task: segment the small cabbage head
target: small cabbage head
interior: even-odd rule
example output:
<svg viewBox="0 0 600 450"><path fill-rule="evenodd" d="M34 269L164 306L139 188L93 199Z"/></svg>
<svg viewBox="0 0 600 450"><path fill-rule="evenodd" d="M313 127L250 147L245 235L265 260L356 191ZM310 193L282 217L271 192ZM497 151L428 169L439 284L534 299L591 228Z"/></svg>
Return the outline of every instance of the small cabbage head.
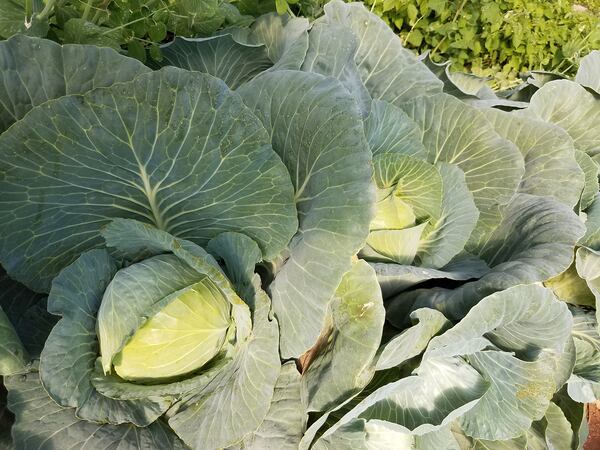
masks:
<svg viewBox="0 0 600 450"><path fill-rule="evenodd" d="M361 255L372 261L391 262L407 265L419 260L418 253L421 241L440 217L442 200L442 178L438 169L427 162L415 157L398 154L384 154L374 160L374 179L377 189L376 213L370 225L370 233L367 240L367 244Z"/></svg>
<svg viewBox="0 0 600 450"><path fill-rule="evenodd" d="M123 348L113 359L114 370L123 379L134 381L144 381L175 377L187 374L201 368L220 352L232 325L231 304L210 278L203 275L201 281L173 293L158 302L165 305L138 328ZM101 324L105 320L102 312L106 310L101 307L98 322L101 329L107 328ZM122 314L128 314L126 308Z"/></svg>
<svg viewBox="0 0 600 450"><path fill-rule="evenodd" d="M370 262L409 265L432 268L442 268L462 252L477 222L479 214L465 180L465 175L459 167L440 161L431 163L420 156L412 156L402 153L391 152L375 154L373 161L374 170L373 179L376 188L377 196L375 216L370 223L370 233L360 255Z"/></svg>

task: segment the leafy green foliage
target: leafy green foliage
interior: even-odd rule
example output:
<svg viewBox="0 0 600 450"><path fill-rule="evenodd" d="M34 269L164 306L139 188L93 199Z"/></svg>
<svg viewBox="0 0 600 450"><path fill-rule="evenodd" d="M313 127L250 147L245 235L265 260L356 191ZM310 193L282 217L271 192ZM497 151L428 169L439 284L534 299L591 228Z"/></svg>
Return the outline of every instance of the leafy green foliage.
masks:
<svg viewBox="0 0 600 450"><path fill-rule="evenodd" d="M224 27L235 25L249 24L253 17L241 14L234 4L228 0L154 0L150 1L132 0L98 0L74 1L46 0L43 5L41 0L34 0L32 10L27 10L27 2L20 2L13 0L1 0L0 5L0 37L7 38L18 32L23 32L37 36L46 36L60 43L69 43L92 44L127 50L131 57L146 61L146 50L155 59L160 59L159 45L172 35L187 36L207 36Z"/></svg>
<svg viewBox="0 0 600 450"><path fill-rule="evenodd" d="M381 449L552 448L576 450L586 437L583 402L600 400L600 340L597 305L600 300L599 86L598 51L585 57L574 81L553 73L536 72L520 88L495 93L477 76L450 72L447 65L416 57L385 23L361 4L332 0L312 25L307 19L268 13L248 25L203 37L177 37L162 49L162 59L146 66L109 48L83 44L65 44L20 34L0 43L0 152L0 373L0 446L16 450L57 448L192 449ZM74 17L65 29L96 43L98 25ZM306 3L237 3L241 7L301 10Z"/></svg>
<svg viewBox="0 0 600 450"><path fill-rule="evenodd" d="M493 78L496 86L504 87L514 84L520 72L535 70L551 70L574 74L580 58L591 50L600 47L600 16L589 11L577 10L572 1L512 0L441 1L437 0L366 0L365 3L398 33L407 47L421 54L429 50L434 61L452 60L454 70L471 72L477 75Z"/></svg>
<svg viewBox="0 0 600 450"><path fill-rule="evenodd" d="M49 38L63 44L69 43L90 44L126 50L129 56L144 62L148 59L155 61L163 60L160 45L171 40L174 36L187 37L206 37L225 27L249 25L256 16L275 11L281 15L289 14L315 18L321 14L326 0L153 0L28 0L24 2L13 0L0 0L0 38L6 39L17 33Z"/></svg>

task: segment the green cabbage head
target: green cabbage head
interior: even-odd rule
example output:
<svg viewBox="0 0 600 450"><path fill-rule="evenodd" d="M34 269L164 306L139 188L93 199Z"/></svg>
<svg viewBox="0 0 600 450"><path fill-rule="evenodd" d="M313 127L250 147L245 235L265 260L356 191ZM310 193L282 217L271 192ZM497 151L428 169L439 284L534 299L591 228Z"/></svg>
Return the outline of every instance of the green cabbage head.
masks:
<svg viewBox="0 0 600 450"><path fill-rule="evenodd" d="M196 448L219 448L234 444L256 429L267 413L280 368L277 323L269 318L270 302L253 269L262 256L259 247L250 237L232 232L222 233L208 242L207 249L131 219L116 219L102 231L108 249L89 250L60 273L53 283L48 302L49 312L63 316L49 336L41 356L39 377L50 396L61 406L77 408L76 416L87 421L114 424L130 423L145 427L168 418L169 425L186 444ZM213 422L213 417L220 417L218 427Z"/></svg>

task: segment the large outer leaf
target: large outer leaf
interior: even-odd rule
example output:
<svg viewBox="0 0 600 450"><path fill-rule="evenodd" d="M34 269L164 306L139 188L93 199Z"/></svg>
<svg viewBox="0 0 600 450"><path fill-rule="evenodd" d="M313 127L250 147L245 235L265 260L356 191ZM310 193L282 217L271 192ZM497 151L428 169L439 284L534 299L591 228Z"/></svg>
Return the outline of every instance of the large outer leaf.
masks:
<svg viewBox="0 0 600 450"><path fill-rule="evenodd" d="M257 430L267 415L270 407L280 369L278 350L278 331L277 322L269 319L269 298L263 291L257 290L255 300L254 327L247 341L237 343L236 354L231 364L219 371L211 381L197 394L188 399L181 405L176 405L170 413L169 424L190 447L204 449L219 449L237 444L248 434Z"/></svg>
<svg viewBox="0 0 600 450"><path fill-rule="evenodd" d="M371 107L371 98L361 79L355 60L355 56L359 45L358 39L351 29L340 24L320 21L316 21L312 26L309 36L308 52L302 66L302 70L336 78L340 81L347 91L353 95L363 117L367 116Z"/></svg>
<svg viewBox="0 0 600 450"><path fill-rule="evenodd" d="M250 29L229 29L225 33L207 38L178 38L162 47L160 63L156 63L159 67L170 66L207 73L223 80L232 89L236 89L263 71L271 69L299 69L305 56L308 45L308 20L301 18L288 18L288 16L264 15L255 22Z"/></svg>
<svg viewBox="0 0 600 450"><path fill-rule="evenodd" d="M237 88L260 73L272 67L273 63L269 58L264 47L260 45L247 45L237 42L232 35L226 34L205 38L192 38L178 37L161 48L162 60L155 64L159 67L173 66L188 70L206 73L221 79L232 89Z"/></svg>
<svg viewBox="0 0 600 450"><path fill-rule="evenodd" d="M584 187L581 194L580 209L584 210L591 205L598 194L598 191L600 187L598 182L599 168L593 159L585 153L579 150L576 150L575 155L576 160L580 167L584 175Z"/></svg>
<svg viewBox="0 0 600 450"><path fill-rule="evenodd" d="M493 125L495 129L501 136L515 144L521 152L525 161L525 171L519 187L519 192L535 195L551 196L572 207L578 203L582 192L584 180L583 173L575 158L575 150L573 142L567 134L557 126L517 114L512 114L498 110L491 109L486 112L486 117Z"/></svg>
<svg viewBox="0 0 600 450"><path fill-rule="evenodd" d="M372 152L374 156L383 153L398 153L425 158L426 152L421 141L421 131L417 125L402 109L384 101L374 100L372 102L369 116L365 120L365 134Z"/></svg>
<svg viewBox="0 0 600 450"><path fill-rule="evenodd" d="M468 190L464 174L459 168L439 161L436 166L442 178L442 199L440 215L430 222L425 230L424 236L421 240L417 257L421 266L439 268L445 266L458 254L462 251L478 221L479 212L475 205L473 195Z"/></svg>
<svg viewBox="0 0 600 450"><path fill-rule="evenodd" d="M69 45L61 46L49 40L28 37L18 34L0 43L0 71L3 75L0 81L0 132L6 130L11 124L20 119L35 106L49 100L72 94L81 94L98 87L106 87L118 82L129 81L136 76L149 70L137 60L122 56L112 49L85 45Z"/></svg>
<svg viewBox="0 0 600 450"><path fill-rule="evenodd" d="M416 96L441 92L443 85L437 78L424 64L420 63L415 55L410 51L402 47L400 40L389 27L378 17L368 11L362 3L344 3L339 0L335 0L325 5L325 16L319 20L326 24L340 24L351 29L358 39L359 44L355 56L355 61L361 78L372 98L378 99L397 104ZM335 57L335 51L330 57Z"/></svg>
<svg viewBox="0 0 600 450"><path fill-rule="evenodd" d="M460 450L460 447L447 426L423 435L410 435L399 430L394 425L384 421L376 420L355 419L343 426L334 434L325 436L317 441L312 449L317 450L333 450L349 448L353 450L387 450L391 449L406 450L429 450L433 449Z"/></svg>
<svg viewBox="0 0 600 450"><path fill-rule="evenodd" d="M9 392L8 397L9 408L16 416L16 423L13 427L13 437L16 450L44 450L63 449L84 450L99 449L132 450L163 449L182 450L186 448L168 427L160 421L143 428L139 428L133 425L112 425L93 423L76 417L74 409L60 407L47 395L39 381L38 374L34 372L23 376L8 377L5 382Z"/></svg>
<svg viewBox="0 0 600 450"><path fill-rule="evenodd" d="M568 382L568 394L573 400L583 403L592 403L600 399L600 336L598 330L598 324L593 311L575 307L571 307L571 311L573 315L574 323L572 333L576 350L576 359L572 374Z"/></svg>
<svg viewBox="0 0 600 450"><path fill-rule="evenodd" d="M600 250L600 194L597 190L594 194L593 200L585 212L585 219L586 233L580 240L578 244L593 250Z"/></svg>
<svg viewBox="0 0 600 450"><path fill-rule="evenodd" d="M437 288L417 290L398 296L390 306L391 317L401 319L405 310L428 306L436 308L452 319L462 318L478 301L490 294L518 285L545 281L563 272L570 266L575 245L584 232L584 227L580 220L569 207L550 198L533 196L526 194L518 194L504 212L502 220L482 245L479 255L492 269L480 279L466 284L454 290Z"/></svg>
<svg viewBox="0 0 600 450"><path fill-rule="evenodd" d="M600 95L600 50L594 50L581 59L575 79L575 81L593 90Z"/></svg>
<svg viewBox="0 0 600 450"><path fill-rule="evenodd" d="M403 434L422 435L445 426L475 406L489 387L488 382L472 367L461 358L433 358L419 367L418 373L384 385L369 395L346 414L333 426L324 433L323 437L334 434L339 428L358 418L388 422L388 426Z"/></svg>
<svg viewBox="0 0 600 450"><path fill-rule="evenodd" d="M258 430L246 437L240 446L232 448L259 450L297 450L305 429L307 417L301 400L300 385L301 376L297 369L294 361L289 361L283 365L275 389L273 397L268 413Z"/></svg>
<svg viewBox="0 0 600 450"><path fill-rule="evenodd" d="M481 260L477 258L472 257L453 261L441 270L396 264L378 263L370 263L376 272L384 299L386 299L420 283L430 280L441 280L445 279L462 281L466 280L479 278L489 271L489 267Z"/></svg>
<svg viewBox="0 0 600 450"><path fill-rule="evenodd" d="M264 45L269 59L274 63L273 70L296 70L300 68L305 57L308 45L308 38L309 20L303 17L294 17L272 13L260 16L247 28L234 29L232 33L237 40L247 44Z"/></svg>
<svg viewBox="0 0 600 450"><path fill-rule="evenodd" d="M564 394L559 393L549 405L542 418L534 422L527 432L515 438L507 440L494 440L474 439L467 436L457 426L453 426L453 431L461 444L461 448L467 448L475 450L546 450L550 449L563 450L580 450L585 439L586 429L586 421L584 417L582 404L577 404L571 400L564 401Z"/></svg>
<svg viewBox="0 0 600 450"><path fill-rule="evenodd" d="M84 254L73 263L62 271L54 281L48 302L49 311L63 317L51 332L41 355L40 366L40 378L44 387L53 400L65 407L77 407L77 417L85 420L103 423L124 423L131 422L139 426L146 426L157 419L170 405L169 399L164 400L157 397L143 400L127 401L115 400L105 397L97 392L91 382L91 377L99 350L98 339L96 335L96 317L103 293L117 269L117 265L105 250L93 250Z"/></svg>
<svg viewBox="0 0 600 450"><path fill-rule="evenodd" d="M253 283L255 272L255 266L260 262L262 258L260 250L255 242L245 235L237 233L227 232L219 235L211 240L206 248L215 258L219 258L224 262L225 270L229 280L243 299L249 305L251 310L254 310L254 305L250 302L254 288Z"/></svg>
<svg viewBox="0 0 600 450"><path fill-rule="evenodd" d="M487 440L506 439L523 435L535 420L543 416L557 388L564 382L565 370L571 367L563 367L563 357L570 349L570 331L572 320L565 304L557 301L550 291L538 286L518 286L485 298L457 325L430 341L421 363L413 375L384 385L368 396L323 435L322 440L327 442L348 432L347 428L359 418L367 419L369 423L385 420L387 429L384 435L394 433L399 442L406 435L435 431L441 432L451 420L457 419L468 435ZM431 334L418 325L412 328L417 332L424 331L423 340L427 341ZM366 441L379 438L367 434ZM421 342L415 353L425 346ZM408 408L411 404L420 408Z"/></svg>
<svg viewBox="0 0 600 450"><path fill-rule="evenodd" d="M381 348L376 365L376 370L383 370L398 366L404 363L410 359L421 354L426 348L432 338L449 328L451 324L440 312L429 308L422 308L414 311L409 315L413 326L405 330L400 334L394 337Z"/></svg>
<svg viewBox="0 0 600 450"><path fill-rule="evenodd" d="M0 267L0 306L4 311L30 356L34 359L38 357L45 343L45 341L50 331L55 324L57 319L47 312L47 308L46 301L44 296L33 292L21 284L8 277L4 270Z"/></svg>
<svg viewBox="0 0 600 450"><path fill-rule="evenodd" d="M0 204L0 212L5 219L0 226L0 232L4 237L0 258L9 273L35 290L47 291L51 279L81 252L102 245L99 229L114 217L136 218L202 245L222 231L242 231L255 239L266 257L272 257L284 247L297 227L288 172L270 146L266 132L257 119L223 83L209 76L171 68L139 76L134 82L95 90L83 96L68 96L39 106L0 137L1 172L0 189L5 193Z"/></svg>
<svg viewBox="0 0 600 450"><path fill-rule="evenodd" d="M499 136L486 119L484 113L446 94L439 94L434 96L415 98L401 106L421 128L422 140L427 152L427 160L432 163L440 161L457 166L464 172L467 185L472 194L476 205L480 212L478 228L484 233L496 225L499 218L499 208L509 202L517 188L524 170L523 158L515 145Z"/></svg>
<svg viewBox="0 0 600 450"><path fill-rule="evenodd" d="M31 291L21 284L9 278L0 266L0 375L8 375L25 371L30 360L38 358L49 332L56 322L46 310L46 303L44 297Z"/></svg>
<svg viewBox="0 0 600 450"><path fill-rule="evenodd" d="M374 271L365 261L356 261L349 272L345 274L330 304L326 325L314 350L315 354L308 357L308 368L304 371L302 379L302 391L304 402L308 411L326 411L333 408L363 388L369 381L373 373L374 357L380 343L385 316L381 295Z"/></svg>
<svg viewBox="0 0 600 450"><path fill-rule="evenodd" d="M467 361L490 383L490 387L475 406L459 419L462 427L468 435L478 438L493 440L514 438L526 431L533 421L542 417L554 393L560 386L563 375L559 367L564 354L569 348L572 319L565 303L559 302L549 290L538 286L528 285L516 287L488 296L472 308L463 320L440 336L433 338L424 356L424 360L452 356L465 356Z"/></svg>
<svg viewBox="0 0 600 450"><path fill-rule="evenodd" d="M299 217L299 230L289 247L289 258L280 270L271 288L274 311L281 328L281 353L284 358L300 355L315 343L323 324L328 303L344 274L350 267L350 258L363 244L368 232L373 196L371 184L370 152L364 137L363 126L353 99L336 80L311 73L287 71L276 71L264 74L248 83L239 90L245 102L261 120L271 135L274 150L279 154L292 177Z"/></svg>
<svg viewBox="0 0 600 450"><path fill-rule="evenodd" d="M562 128L570 135L575 144L576 148L592 156L600 153L600 128L598 124L600 120L600 98L593 94L577 83L566 80L558 80L547 83L532 96L529 108L524 111Z"/></svg>

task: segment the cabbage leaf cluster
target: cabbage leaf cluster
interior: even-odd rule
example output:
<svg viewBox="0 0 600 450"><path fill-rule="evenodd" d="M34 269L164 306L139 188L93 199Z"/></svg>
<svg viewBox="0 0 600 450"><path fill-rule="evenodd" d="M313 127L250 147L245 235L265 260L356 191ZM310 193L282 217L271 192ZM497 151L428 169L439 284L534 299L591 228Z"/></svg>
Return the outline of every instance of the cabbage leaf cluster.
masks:
<svg viewBox="0 0 600 450"><path fill-rule="evenodd" d="M249 28L232 28L208 38L177 38L162 48L163 60L150 68L109 48L55 42L19 35L0 43L0 373L8 396L0 398L0 445L17 449L429 449L580 448L586 436L584 403L600 400L600 338L595 304L600 296L600 207L598 179L600 147L600 53L594 52L584 60L575 81L539 72L517 90L495 94L474 77L457 75L404 49L392 30L360 4L333 0L317 21L270 14L260 17Z"/></svg>

